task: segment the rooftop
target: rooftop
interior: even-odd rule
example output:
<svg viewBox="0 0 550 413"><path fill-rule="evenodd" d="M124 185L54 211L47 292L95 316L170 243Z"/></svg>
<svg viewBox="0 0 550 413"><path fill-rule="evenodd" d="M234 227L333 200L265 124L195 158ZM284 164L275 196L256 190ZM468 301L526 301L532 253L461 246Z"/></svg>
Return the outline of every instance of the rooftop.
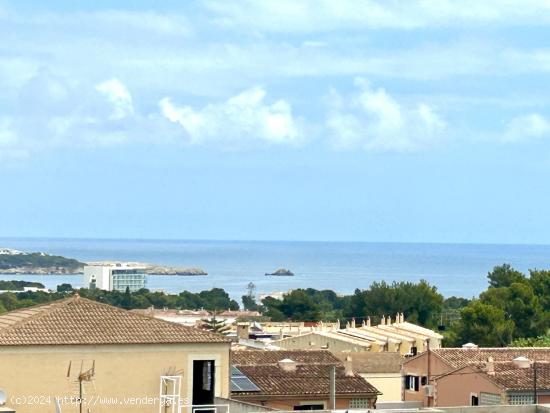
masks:
<svg viewBox="0 0 550 413"><path fill-rule="evenodd" d="M403 361L404 360L399 353L391 352L341 352L336 354L340 360L345 361L346 357L350 357L353 370L360 373L400 373Z"/></svg>
<svg viewBox="0 0 550 413"><path fill-rule="evenodd" d="M452 367L457 368L486 362L490 356L496 362L509 362L518 357L524 356L531 360L543 361L550 362L550 347L544 348L525 348L519 347L517 348L509 347L507 348L443 348L431 350L434 354L442 359Z"/></svg>
<svg viewBox="0 0 550 413"><path fill-rule="evenodd" d="M290 359L298 363L330 365L341 365L341 361L329 351L323 350L273 350L267 351L245 350L237 350L232 353L232 364L238 366L255 365L277 365L278 362L284 359Z"/></svg>
<svg viewBox="0 0 550 413"><path fill-rule="evenodd" d="M322 364L297 364L295 371L285 371L277 365L245 365L238 366L239 370L259 388L259 392L249 392L252 394L273 395L317 395L321 394L325 395L329 395L329 385L330 365ZM347 376L343 366L336 367L336 394L379 394L378 390L359 375ZM248 392L238 392L241 394L247 394Z"/></svg>
<svg viewBox="0 0 550 413"><path fill-rule="evenodd" d="M62 300L9 312L0 316L0 346L51 345L85 345L108 344L165 344L230 342L227 338L217 334L137 314L115 307L76 296Z"/></svg>
<svg viewBox="0 0 550 413"><path fill-rule="evenodd" d="M232 363L237 366L239 371L251 381L260 391L246 391L234 392L240 395L255 394L276 396L283 395L329 395L329 379L331 366L336 365L336 394L355 394L370 395L379 394L377 389L357 374L351 372L347 374L344 365L338 358L328 351L322 350L276 350L274 351L235 351L232 356ZM295 369L285 369L280 366L281 362L288 364L295 364Z"/></svg>

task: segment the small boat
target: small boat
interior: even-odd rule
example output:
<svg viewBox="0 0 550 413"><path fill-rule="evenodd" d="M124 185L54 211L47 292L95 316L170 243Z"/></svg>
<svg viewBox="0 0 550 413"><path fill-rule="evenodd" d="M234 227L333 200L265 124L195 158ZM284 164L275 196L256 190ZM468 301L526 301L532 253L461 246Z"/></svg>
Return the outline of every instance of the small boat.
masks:
<svg viewBox="0 0 550 413"><path fill-rule="evenodd" d="M272 273L265 273L265 276L294 276L294 273L291 271L290 270L281 268Z"/></svg>

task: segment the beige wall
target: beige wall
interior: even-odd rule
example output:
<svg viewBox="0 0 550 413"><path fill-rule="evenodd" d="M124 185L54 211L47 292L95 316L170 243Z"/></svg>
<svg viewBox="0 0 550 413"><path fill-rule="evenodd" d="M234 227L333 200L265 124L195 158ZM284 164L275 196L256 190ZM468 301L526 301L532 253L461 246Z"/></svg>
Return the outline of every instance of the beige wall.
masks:
<svg viewBox="0 0 550 413"><path fill-rule="evenodd" d="M501 396L501 402L506 404L506 398L503 390L487 379L481 374L476 373L471 368L467 367L456 372L442 377L436 381L436 393L435 406L439 407L456 406L469 406L471 403L471 395L479 397L481 392L489 393Z"/></svg>
<svg viewBox="0 0 550 413"><path fill-rule="evenodd" d="M318 334L304 334L306 335L297 336L274 342L273 344L285 349L324 349L333 352L344 352L342 351L352 352L369 351L368 347L345 341L335 339ZM373 343L370 351L381 351L380 347Z"/></svg>
<svg viewBox="0 0 550 413"><path fill-rule="evenodd" d="M96 406L88 406L93 413L130 412L157 412L159 404L125 404L123 398L134 397L139 398L146 397L155 398L159 397L160 376L165 374L170 367L183 375L181 393L181 397L188 397L191 404L193 360L215 360L216 371L215 382L215 395L219 397L229 397L229 344L223 343L207 344L154 345L54 346L14 347L0 347L0 388L6 392L8 401L6 405L16 409L18 413L35 412L55 412L55 403L46 397L78 396L78 384L74 377L80 369L80 364L83 359L88 367L95 359L95 376L93 382L84 384L87 399L97 398ZM124 404L110 405L99 402L98 397L116 399ZM78 405L66 405L61 408L63 413L78 412ZM69 363L71 362L72 380L66 379ZM30 396L40 404L30 404L24 400Z"/></svg>
<svg viewBox="0 0 550 413"><path fill-rule="evenodd" d="M292 411L295 406L302 404L308 404L309 402L320 403L324 404L325 409L329 409L329 399L324 397L304 396L303 398L281 397L267 397L254 399L253 397L241 397L234 395L231 397L235 400L240 400L245 401L248 403L256 404L275 409L288 411ZM350 402L351 398L347 397L336 397L336 409L348 409L350 406ZM370 398L370 407L373 408L376 401L376 397Z"/></svg>
<svg viewBox="0 0 550 413"><path fill-rule="evenodd" d="M383 394L378 396L378 401L386 402L389 401L401 401L402 397L402 390L403 378L400 372L396 373L361 373L360 375L364 378L378 390Z"/></svg>

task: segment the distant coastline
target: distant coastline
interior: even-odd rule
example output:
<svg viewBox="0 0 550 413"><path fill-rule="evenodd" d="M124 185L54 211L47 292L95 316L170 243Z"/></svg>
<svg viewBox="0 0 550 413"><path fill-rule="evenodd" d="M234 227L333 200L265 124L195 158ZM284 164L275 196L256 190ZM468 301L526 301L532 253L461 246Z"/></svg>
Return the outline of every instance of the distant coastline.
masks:
<svg viewBox="0 0 550 413"><path fill-rule="evenodd" d="M83 274L83 270L86 263L70 258L54 255L49 255L42 252L32 252L30 253L8 248L0 248L0 274L5 275L18 275L22 274L31 275L74 275ZM205 276L209 274L201 268L195 267L185 268L142 263L132 263L145 268L144 272L149 275L199 276Z"/></svg>

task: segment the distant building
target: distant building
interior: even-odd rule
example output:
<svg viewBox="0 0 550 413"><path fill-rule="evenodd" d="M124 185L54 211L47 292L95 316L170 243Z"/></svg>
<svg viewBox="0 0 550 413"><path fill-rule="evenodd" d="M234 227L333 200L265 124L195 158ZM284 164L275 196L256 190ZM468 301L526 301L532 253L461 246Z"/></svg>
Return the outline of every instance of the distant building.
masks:
<svg viewBox="0 0 550 413"><path fill-rule="evenodd" d="M151 307L146 309L135 309L130 311L140 314L180 324L191 326L198 326L202 324L202 320L214 317L218 320L223 322L228 325L232 325L236 323L239 318L250 318L259 317L260 313L253 311L236 311L228 310L221 312L210 312L204 309L198 310L181 310L164 308L158 309ZM236 326L234 335L236 336Z"/></svg>
<svg viewBox="0 0 550 413"><path fill-rule="evenodd" d="M287 334L287 337L273 343L283 348L292 349L325 349L335 352L347 351L354 352L368 351L375 352L395 352L405 356L413 356L430 348L435 349L440 348L443 336L431 330L405 321L403 314L398 314L394 323L391 318L382 317L381 323L375 327L371 325L370 318L360 325L353 320L346 325L344 329L339 328L339 323L318 323L306 329L304 325L293 330L299 334Z"/></svg>
<svg viewBox="0 0 550 413"><path fill-rule="evenodd" d="M358 373L381 392L378 398L378 408L380 408L380 403L389 402L401 402L402 398L403 377L401 371L404 360L406 360L397 353L389 352L363 352L355 353L344 352L335 354L342 362L351 361L351 366L354 372Z"/></svg>
<svg viewBox="0 0 550 413"><path fill-rule="evenodd" d="M216 398L227 398L229 394L230 341L221 335L136 314L111 306L75 296L70 298L42 305L16 310L0 315L0 365L3 372L0 376L0 388L6 396L8 406L20 413L56 412L55 397L66 397L59 411L70 413L79 411L78 397L85 396L82 411L98 413L135 412L159 412L159 400L170 400L187 405L209 405L214 403ZM147 398L146 402L124 403L132 398ZM36 398L27 403L23 401L31 395Z"/></svg>
<svg viewBox="0 0 550 413"><path fill-rule="evenodd" d="M84 287L89 288L96 288L109 291L119 291L123 292L128 288L132 293L146 287L146 280L145 267L142 267L125 263L92 263L84 266Z"/></svg>
<svg viewBox="0 0 550 413"><path fill-rule="evenodd" d="M231 399L281 410L317 410L330 409L330 370L335 367L335 403L337 409L347 409L360 408L364 409L375 408L379 391L353 370L349 362L342 362L330 352L321 350L275 351L249 350L251 351L233 351L232 358Z"/></svg>
<svg viewBox="0 0 550 413"><path fill-rule="evenodd" d="M468 405L530 404L534 403L534 388L537 388L537 403L550 403L550 348L479 348L475 346L470 345L462 348L443 348L424 353L405 361L403 366L404 382L404 401L420 401L426 407L470 406ZM519 367L518 360L523 366Z"/></svg>

